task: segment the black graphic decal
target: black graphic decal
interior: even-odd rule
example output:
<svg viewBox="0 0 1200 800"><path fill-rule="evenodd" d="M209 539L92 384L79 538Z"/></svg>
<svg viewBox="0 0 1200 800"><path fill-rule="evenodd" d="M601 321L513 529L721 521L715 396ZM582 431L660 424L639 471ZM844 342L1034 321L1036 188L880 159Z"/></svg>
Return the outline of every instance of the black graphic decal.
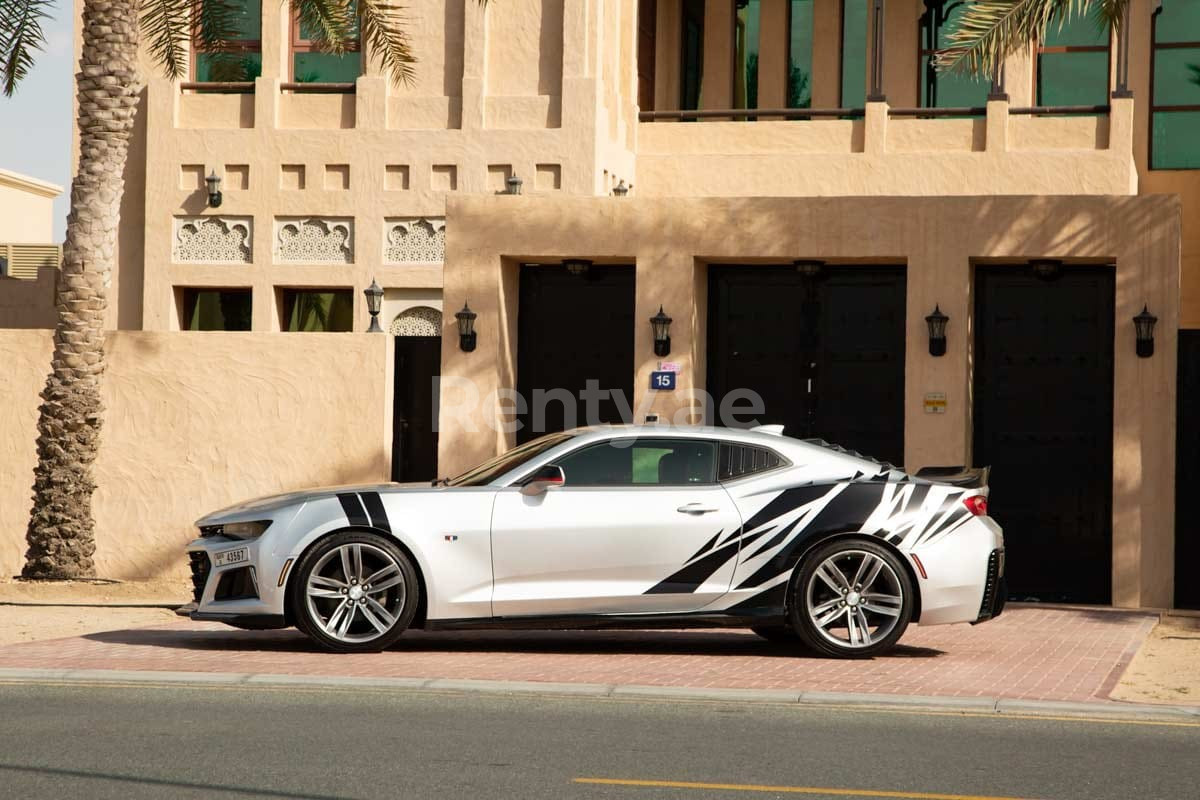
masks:
<svg viewBox="0 0 1200 800"><path fill-rule="evenodd" d="M357 495L350 493L338 494L337 497L348 520L351 525L362 526L370 526L370 522Z"/></svg>
<svg viewBox="0 0 1200 800"><path fill-rule="evenodd" d="M370 519L370 522L373 527L386 533L391 533L390 525L385 508L379 494L375 492L364 492L359 495Z"/></svg>

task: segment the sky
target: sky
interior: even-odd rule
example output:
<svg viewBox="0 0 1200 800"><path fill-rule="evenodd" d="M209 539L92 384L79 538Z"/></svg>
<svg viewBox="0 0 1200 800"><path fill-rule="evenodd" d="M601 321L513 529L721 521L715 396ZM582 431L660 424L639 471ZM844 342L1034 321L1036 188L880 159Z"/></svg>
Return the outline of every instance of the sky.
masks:
<svg viewBox="0 0 1200 800"><path fill-rule="evenodd" d="M43 27L47 42L46 49L36 55L36 64L11 98L0 93L0 168L45 180L63 187L64 191L54 202L55 240L61 242L65 233L71 166L70 147L73 83L71 5L69 0L57 0L53 8L53 19Z"/></svg>

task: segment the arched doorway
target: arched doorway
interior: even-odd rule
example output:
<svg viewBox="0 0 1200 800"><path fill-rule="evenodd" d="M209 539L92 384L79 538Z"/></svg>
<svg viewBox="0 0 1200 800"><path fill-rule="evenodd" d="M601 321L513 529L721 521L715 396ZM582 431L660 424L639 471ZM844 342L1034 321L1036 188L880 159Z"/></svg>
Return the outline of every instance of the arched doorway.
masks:
<svg viewBox="0 0 1200 800"><path fill-rule="evenodd" d="M389 333L395 337L394 366L392 480L401 482L428 481L437 477L437 447L435 385L440 369L442 314L438 309L427 306L417 306L406 309L395 316L389 326Z"/></svg>

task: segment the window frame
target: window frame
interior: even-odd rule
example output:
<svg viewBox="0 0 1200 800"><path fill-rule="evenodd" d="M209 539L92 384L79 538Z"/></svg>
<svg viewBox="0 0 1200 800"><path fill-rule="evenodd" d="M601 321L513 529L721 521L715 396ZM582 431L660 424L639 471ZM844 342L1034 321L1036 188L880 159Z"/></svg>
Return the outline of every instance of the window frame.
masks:
<svg viewBox="0 0 1200 800"><path fill-rule="evenodd" d="M722 485L717 476L719 465L719 456L722 440L704 437L633 435L605 439L583 443L566 452L558 454L542 462L512 482L512 486L521 486L528 482L538 469L544 466L559 466L561 461L590 449L611 446L618 442L632 442L627 446L631 450L638 446L639 442L665 442L685 444L695 442L705 443L713 447L713 455L710 480L703 482L671 483L632 483L632 471L630 483L596 484L586 484L572 483L569 476L561 489L613 490L655 490L689 488L712 488Z"/></svg>
<svg viewBox="0 0 1200 800"><path fill-rule="evenodd" d="M295 58L298 53L320 53L324 52L312 44L313 40L302 38L300 30L300 19L298 11L293 5L289 4L291 8L291 20L289 34L289 51L287 63L288 75L288 82L296 82L295 73ZM352 42L347 42L345 53L361 53L361 34ZM360 57L359 77L364 74L363 64ZM324 82L319 81L314 83L319 84Z"/></svg>
<svg viewBox="0 0 1200 800"><path fill-rule="evenodd" d="M1156 113L1200 112L1200 103L1187 105L1155 105L1155 88L1156 63L1159 50L1190 49L1200 50L1200 40L1183 42L1157 42L1157 31L1159 19L1163 11L1161 4L1151 15L1148 121L1147 152L1147 167L1148 171L1165 172L1175 171L1180 172L1200 170L1200 166L1196 167L1154 167L1154 131L1155 117Z"/></svg>
<svg viewBox="0 0 1200 800"><path fill-rule="evenodd" d="M180 298L180 329L185 332L192 333L217 332L245 332L253 330L253 311L254 295L252 287L246 286L223 286L219 287L199 286L182 286ZM248 299L251 314L249 327L233 329L227 327L216 329L194 329L189 326L200 298L200 293L213 293L218 295L218 303L220 294L232 294L243 295ZM224 317L222 312L223 321L228 322Z"/></svg>
<svg viewBox="0 0 1200 800"><path fill-rule="evenodd" d="M198 58L202 55L214 53L249 53L259 55L261 65L262 49L261 26L262 4L261 0L259 4L260 30L258 39L237 40L230 42L228 46L216 49L202 49L199 40L199 29L198 20L193 16L189 58L189 74L193 83L223 83L219 81L200 81L198 73Z"/></svg>
<svg viewBox="0 0 1200 800"><path fill-rule="evenodd" d="M1045 105L1042 101L1042 54L1061 54L1099 52L1107 53L1107 64L1105 74L1105 95L1103 102L1089 105L1103 105L1109 103L1113 86L1114 49L1113 44L1113 30L1110 26L1108 33L1108 41L1106 45L1055 45L1047 47L1041 39L1036 42L1036 49L1032 63L1032 75L1034 95L1034 104L1039 107Z"/></svg>
<svg viewBox="0 0 1200 800"><path fill-rule="evenodd" d="M917 77L917 107L932 109L943 108L949 106L927 105L927 97L923 96L925 92L925 71L922 67L922 58L932 59L938 52L938 48L927 49L925 39L925 25L923 21L927 14L932 15L933 9L926 6L926 11L917 17L917 41L918 45L916 65ZM984 87L984 104L986 104L987 96L990 92L990 84L980 80L980 85ZM966 5L965 0L945 0L943 7L957 2L960 5ZM934 35L935 42L939 39L940 30L935 30ZM971 118L978 118L984 115L978 114Z"/></svg>

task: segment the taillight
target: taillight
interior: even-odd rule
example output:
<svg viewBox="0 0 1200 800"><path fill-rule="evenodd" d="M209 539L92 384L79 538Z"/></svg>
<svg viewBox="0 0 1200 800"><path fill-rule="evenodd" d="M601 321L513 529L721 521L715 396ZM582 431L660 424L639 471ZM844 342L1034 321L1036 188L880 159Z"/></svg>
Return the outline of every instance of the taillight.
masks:
<svg viewBox="0 0 1200 800"><path fill-rule="evenodd" d="M963 503L974 516L985 516L988 512L986 495L973 495L963 499Z"/></svg>

